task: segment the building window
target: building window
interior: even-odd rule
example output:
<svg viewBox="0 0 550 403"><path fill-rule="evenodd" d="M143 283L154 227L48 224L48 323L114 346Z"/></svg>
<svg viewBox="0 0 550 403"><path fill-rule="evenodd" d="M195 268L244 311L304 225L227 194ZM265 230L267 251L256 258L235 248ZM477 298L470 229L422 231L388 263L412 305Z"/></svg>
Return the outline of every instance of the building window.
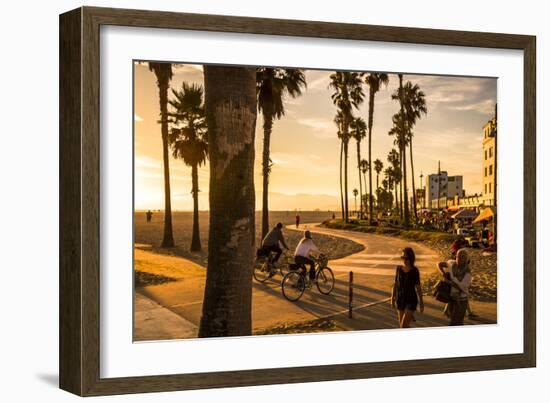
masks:
<svg viewBox="0 0 550 403"><path fill-rule="evenodd" d="M487 160L487 150L485 150L484 155L484 159Z"/></svg>
<svg viewBox="0 0 550 403"><path fill-rule="evenodd" d="M489 150L489 158L492 158L493 154L493 150L492 146Z"/></svg>
<svg viewBox="0 0 550 403"><path fill-rule="evenodd" d="M485 167L484 170L484 176L487 177L487 167Z"/></svg>
<svg viewBox="0 0 550 403"><path fill-rule="evenodd" d="M493 165L490 165L489 168L489 176L493 175Z"/></svg>
<svg viewBox="0 0 550 403"><path fill-rule="evenodd" d="M489 183L488 185L489 193L492 193L491 186L493 184Z"/></svg>

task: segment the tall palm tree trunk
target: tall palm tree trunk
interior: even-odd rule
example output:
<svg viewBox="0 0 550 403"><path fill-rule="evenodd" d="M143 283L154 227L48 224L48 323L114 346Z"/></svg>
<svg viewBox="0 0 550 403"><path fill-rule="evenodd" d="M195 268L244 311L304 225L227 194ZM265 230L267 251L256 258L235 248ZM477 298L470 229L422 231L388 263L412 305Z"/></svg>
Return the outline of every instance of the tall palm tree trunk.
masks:
<svg viewBox="0 0 550 403"><path fill-rule="evenodd" d="M262 164L263 187L262 200L262 239L265 237L269 230L269 219L268 196L268 190L270 170L270 140L272 132L273 122L272 116L264 111L264 123L263 127L264 131L263 145Z"/></svg>
<svg viewBox="0 0 550 403"><path fill-rule="evenodd" d="M340 156L340 187L341 203L342 219L345 219L345 210L343 192L343 161L344 143L342 139L341 143Z"/></svg>
<svg viewBox="0 0 550 403"><path fill-rule="evenodd" d="M349 222L349 218L348 195L348 145L349 141L345 139L344 144L344 200L345 222Z"/></svg>
<svg viewBox="0 0 550 403"><path fill-rule="evenodd" d="M403 202L404 226L409 226L410 222L409 207L408 197L407 184L407 175L406 146L404 146L403 155Z"/></svg>
<svg viewBox="0 0 550 403"><path fill-rule="evenodd" d="M401 147L401 143L399 146L399 169L401 169L401 178L399 181L399 213L401 216L401 220L404 220L403 207L403 154L403 150Z"/></svg>
<svg viewBox="0 0 550 403"><path fill-rule="evenodd" d="M173 247L175 243L174 243L172 222L171 201L169 162L168 121L168 90L169 84L168 80L162 80L162 82L159 81L159 99L161 114L161 130L163 154L164 191L165 200L164 217L164 229L161 247Z"/></svg>
<svg viewBox="0 0 550 403"><path fill-rule="evenodd" d="M377 171L376 180L376 197L377 195L376 201L377 211L381 210L379 209L380 205L379 200L380 195L379 188L379 174Z"/></svg>
<svg viewBox="0 0 550 403"><path fill-rule="evenodd" d="M412 185L413 199L413 208L415 220L416 221L418 220L417 205L416 191L415 184L414 165L413 162L413 151L412 136L410 136L409 141L410 160L411 168Z"/></svg>
<svg viewBox="0 0 550 403"><path fill-rule="evenodd" d="M394 184L395 201L395 207L397 211L399 209L398 202L398 196L397 183Z"/></svg>
<svg viewBox="0 0 550 403"><path fill-rule="evenodd" d="M404 122L402 122L401 127L402 134L400 132L402 144L403 172L403 199L404 207L403 205L404 223L405 227L409 226L409 209L407 187L407 178L406 157L405 130L404 126ZM404 114L403 95L403 75L399 73L399 89L400 107L401 119L404 120L405 112Z"/></svg>
<svg viewBox="0 0 550 403"><path fill-rule="evenodd" d="M365 190L367 189L366 173L363 173L363 178ZM364 201L365 205L367 203L366 198ZM362 196L361 196L362 198L364 197Z"/></svg>
<svg viewBox="0 0 550 403"><path fill-rule="evenodd" d="M369 220L372 221L373 214L372 181L372 170L374 167L372 163L372 128L373 124L374 102L374 92L371 87L369 90L369 106L368 129L368 149L369 173Z"/></svg>
<svg viewBox="0 0 550 403"><path fill-rule="evenodd" d="M198 195L199 191L198 180L198 168L197 164L192 164L192 185L193 207L193 223L192 232L191 251L200 251L201 249L200 233L199 228L199 206Z"/></svg>
<svg viewBox="0 0 550 403"><path fill-rule="evenodd" d="M362 185L361 174L360 162L361 160L360 143L361 142L357 141L357 164L359 179L359 185L360 205L360 212L359 217L362 218L363 216L363 206L362 197L363 193L362 189L363 189Z"/></svg>
<svg viewBox="0 0 550 403"><path fill-rule="evenodd" d="M252 329L251 311L252 301L252 276L255 253L255 226L254 145L256 118L256 69L250 68L219 66L204 66L205 90L205 108L208 127L210 166L210 184L209 188L210 216L207 271L203 306L199 329L199 337L251 335Z"/></svg>

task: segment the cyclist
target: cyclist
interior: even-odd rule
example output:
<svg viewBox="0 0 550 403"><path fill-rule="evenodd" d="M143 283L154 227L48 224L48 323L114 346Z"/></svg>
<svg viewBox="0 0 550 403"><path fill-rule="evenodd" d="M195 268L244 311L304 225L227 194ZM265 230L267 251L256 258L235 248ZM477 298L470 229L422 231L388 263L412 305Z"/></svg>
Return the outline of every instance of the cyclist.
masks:
<svg viewBox="0 0 550 403"><path fill-rule="evenodd" d="M295 263L303 267L309 264L310 268L309 273L309 277L312 282L315 280L315 264L314 260L309 257L313 254L318 255L320 252L318 248L314 243L311 237L311 234L309 230L304 231L304 237L300 241L296 248L294 256L295 258ZM307 274L307 268L306 271Z"/></svg>
<svg viewBox="0 0 550 403"><path fill-rule="evenodd" d="M280 246L279 243L286 249L288 250L289 248L286 243L282 232L283 224L279 222L274 228L267 233L262 242L262 248L270 252L275 252L275 256L272 258L271 263L276 263L280 257L283 251Z"/></svg>

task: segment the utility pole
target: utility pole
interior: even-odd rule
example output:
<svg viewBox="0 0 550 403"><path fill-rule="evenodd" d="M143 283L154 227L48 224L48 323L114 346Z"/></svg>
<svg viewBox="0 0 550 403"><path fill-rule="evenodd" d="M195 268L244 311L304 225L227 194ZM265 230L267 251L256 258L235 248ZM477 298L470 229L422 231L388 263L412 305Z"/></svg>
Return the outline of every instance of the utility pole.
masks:
<svg viewBox="0 0 550 403"><path fill-rule="evenodd" d="M423 181L423 176L422 170L420 176L420 181L421 187L420 185L421 190L423 190L422 206L423 208L427 207L425 205L426 196L425 191L425 187Z"/></svg>

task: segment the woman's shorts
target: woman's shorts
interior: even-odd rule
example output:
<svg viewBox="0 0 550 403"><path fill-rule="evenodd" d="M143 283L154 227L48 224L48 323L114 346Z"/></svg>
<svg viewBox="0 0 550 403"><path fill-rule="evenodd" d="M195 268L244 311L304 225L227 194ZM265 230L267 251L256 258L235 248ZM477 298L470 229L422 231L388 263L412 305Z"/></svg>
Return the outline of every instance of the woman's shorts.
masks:
<svg viewBox="0 0 550 403"><path fill-rule="evenodd" d="M416 311L417 307L417 302L399 301L397 301L397 309L403 311L405 310Z"/></svg>

